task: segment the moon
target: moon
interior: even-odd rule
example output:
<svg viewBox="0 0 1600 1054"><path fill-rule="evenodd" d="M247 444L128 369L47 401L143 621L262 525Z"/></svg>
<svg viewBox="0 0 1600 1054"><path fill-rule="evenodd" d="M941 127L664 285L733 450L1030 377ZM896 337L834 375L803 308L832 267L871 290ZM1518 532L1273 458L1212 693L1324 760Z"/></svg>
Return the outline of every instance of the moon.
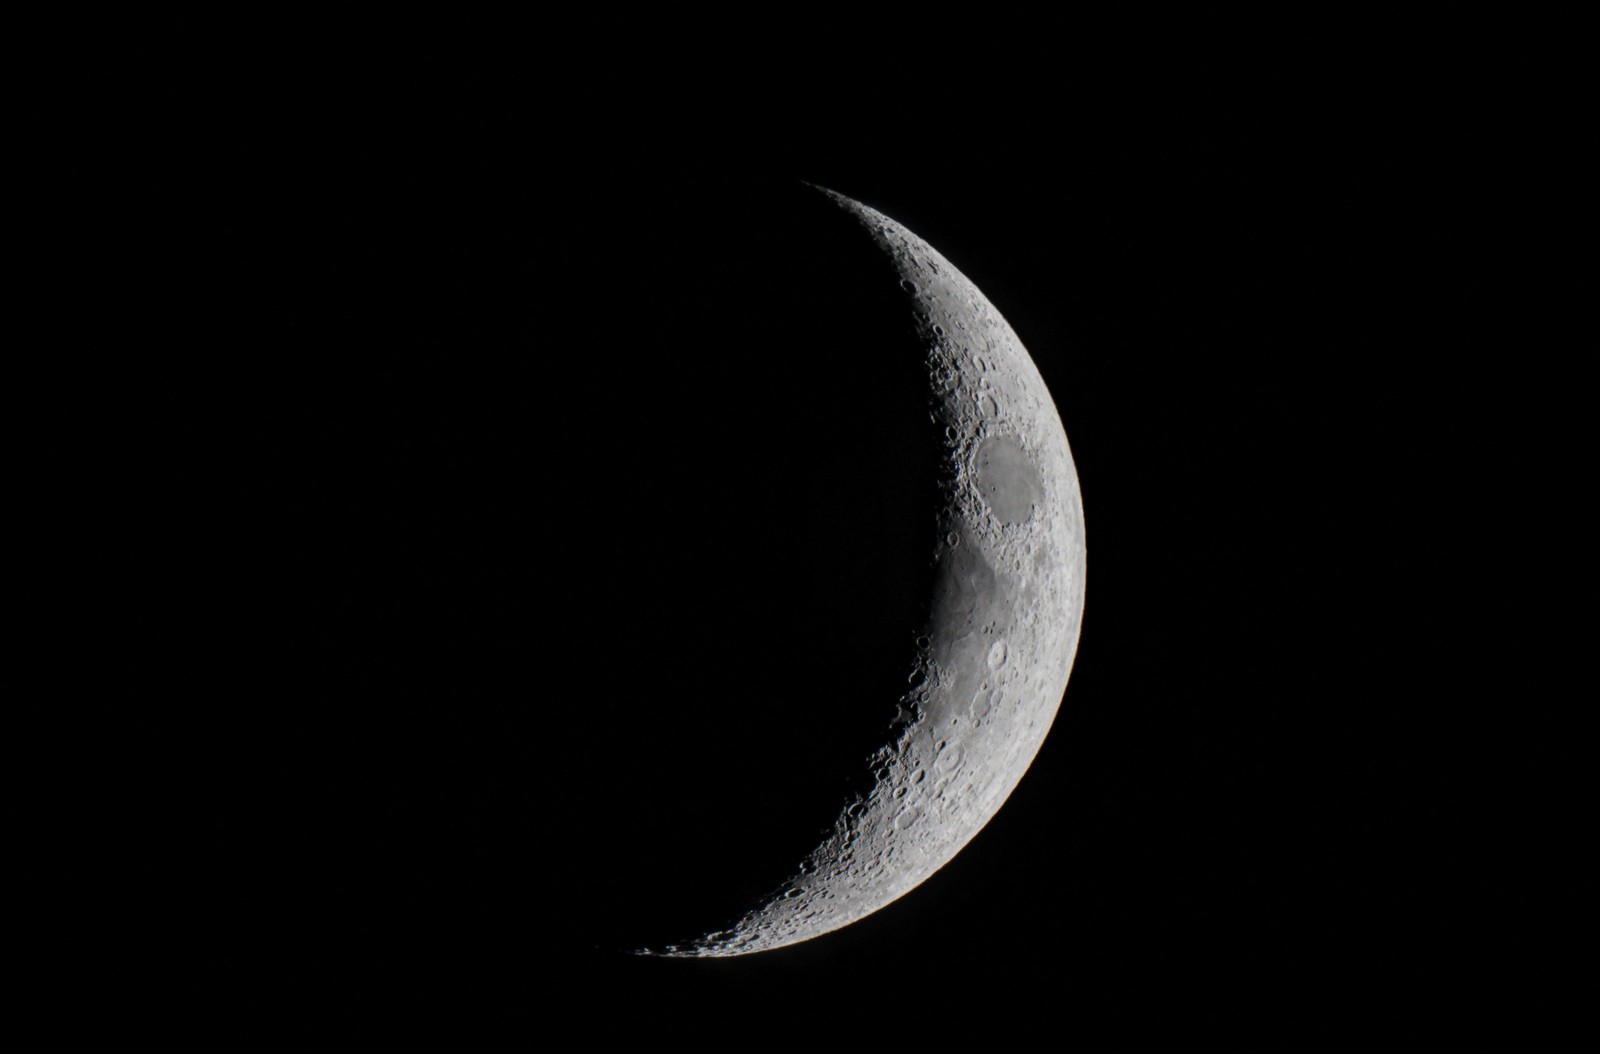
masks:
<svg viewBox="0 0 1600 1054"><path fill-rule="evenodd" d="M1086 550L1081 494L1065 431L1040 373L1011 327L977 287L926 242L886 215L840 194L824 190L893 261L924 352L930 411L943 429L939 542L934 552L935 590L930 619L909 649L909 686L879 748L865 760L872 780L844 805L831 829L785 881L730 926L684 943L641 950L641 954L675 957L727 957L776 949L827 934L869 915L914 889L953 858L999 810L1035 759L1058 709L1076 652L1084 603Z"/></svg>

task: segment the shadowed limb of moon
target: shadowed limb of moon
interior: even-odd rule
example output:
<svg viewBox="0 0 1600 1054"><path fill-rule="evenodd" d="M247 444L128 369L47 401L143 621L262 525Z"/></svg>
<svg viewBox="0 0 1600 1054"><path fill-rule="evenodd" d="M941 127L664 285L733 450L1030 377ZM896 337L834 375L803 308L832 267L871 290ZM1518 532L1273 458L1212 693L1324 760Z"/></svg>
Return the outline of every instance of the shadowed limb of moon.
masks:
<svg viewBox="0 0 1600 1054"><path fill-rule="evenodd" d="M644 952L672 956L731 956L774 949L829 933L876 911L919 885L960 851L997 812L1035 758L1059 707L1076 649L1084 600L1085 550L1081 496L1064 430L1039 372L1011 328L975 286L929 245L894 221L849 198L823 191L859 222L896 265L925 351L930 405L944 432L944 480L932 615L910 658L911 688L900 701L909 719L885 730L885 743L868 759L873 785L845 805L828 835L777 890L729 927L687 943Z"/></svg>

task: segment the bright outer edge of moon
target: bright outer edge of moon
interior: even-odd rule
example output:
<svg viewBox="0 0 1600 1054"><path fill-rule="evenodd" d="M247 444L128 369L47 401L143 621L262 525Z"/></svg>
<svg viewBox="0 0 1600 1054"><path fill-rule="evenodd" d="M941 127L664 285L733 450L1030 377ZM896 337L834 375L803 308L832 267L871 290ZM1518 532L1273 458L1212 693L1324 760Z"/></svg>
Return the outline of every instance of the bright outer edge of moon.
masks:
<svg viewBox="0 0 1600 1054"><path fill-rule="evenodd" d="M733 956L775 949L840 929L912 891L957 854L999 810L1036 757L1060 704L1077 647L1086 586L1084 524L1077 476L1060 419L1038 370L1010 326L975 286L927 243L893 220L851 199L823 191L861 223L896 265L925 350L933 418L944 427L944 496L935 561L937 583L932 618L915 645L907 693L881 747L869 758L873 787L847 803L824 840L773 894L727 929L688 943L643 952L663 956Z"/></svg>

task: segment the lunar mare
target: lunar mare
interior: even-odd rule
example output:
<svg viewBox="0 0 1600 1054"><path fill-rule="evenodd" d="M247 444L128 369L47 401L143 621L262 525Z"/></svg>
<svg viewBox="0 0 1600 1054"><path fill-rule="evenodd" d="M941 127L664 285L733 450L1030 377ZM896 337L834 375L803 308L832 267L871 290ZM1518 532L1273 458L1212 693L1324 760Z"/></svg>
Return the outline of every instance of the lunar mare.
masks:
<svg viewBox="0 0 1600 1054"><path fill-rule="evenodd" d="M934 558L936 585L929 623L908 647L910 685L884 744L868 759L872 787L846 803L829 833L774 893L725 930L649 953L671 956L732 956L774 949L834 931L878 910L919 885L956 855L998 811L1036 756L1058 709L1075 655L1084 600L1085 550L1081 496L1066 436L1043 380L1013 330L973 284L927 243L893 220L849 198L823 191L861 223L896 265L925 352L931 411L943 431L942 509Z"/></svg>

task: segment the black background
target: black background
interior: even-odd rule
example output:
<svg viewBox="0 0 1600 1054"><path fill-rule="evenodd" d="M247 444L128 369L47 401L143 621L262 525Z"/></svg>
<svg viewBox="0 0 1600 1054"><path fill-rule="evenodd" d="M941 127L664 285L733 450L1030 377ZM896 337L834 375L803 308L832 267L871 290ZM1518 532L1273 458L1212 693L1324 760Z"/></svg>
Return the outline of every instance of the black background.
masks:
<svg viewBox="0 0 1600 1054"><path fill-rule="evenodd" d="M825 1027L865 1019L892 1033L939 1015L980 1028L999 1011L1088 1028L1457 1014L1481 966L1475 827L1483 815L1459 749L1492 690L1476 677L1494 583L1492 493L1505 470L1493 398L1475 350L1494 300L1479 130L1493 92L1352 70L1188 66L986 76L970 95L912 88L898 77L813 77L781 98L741 97L749 70L585 82L516 75L455 94L426 79L296 81L293 103L262 86L200 104L197 79L169 74L129 164L153 173L130 250L153 280L133 319L155 342L151 457L136 489L145 561L135 584L158 631L139 665L161 700L139 786L156 794L135 863L162 909L136 916L129 952L162 978L161 996L244 1023L263 1015L364 1025L422 1014L537 1030L575 1025L598 1034ZM706 441L708 406L732 406L752 380L695 365L701 334L730 317L759 342L759 319L717 298L743 265L703 272L730 239L759 258L747 229L685 254L703 210L646 223L673 199L736 198L741 219L759 216L761 195L798 179L833 188L901 220L966 272L1016 328L1055 397L1081 476L1090 560L1084 634L1059 718L1026 780L972 845L914 893L845 931L784 951L715 963L637 959L609 950L640 901L700 883L579 830L619 831L644 769L625 764L604 794L566 780L617 763L605 736L697 695L707 671L760 681L706 639L693 655L649 650L669 626L685 518L704 514L720 533L692 558L712 562L747 528L738 477L762 461L738 437L764 432L734 408L725 444ZM761 599L739 584L682 602L682 616L739 631ZM758 383L827 386L837 364L801 347L760 368ZM718 770L693 750L683 760L692 794L712 794ZM599 881L570 847L599 851L619 870ZM606 658L638 641L660 673Z"/></svg>

